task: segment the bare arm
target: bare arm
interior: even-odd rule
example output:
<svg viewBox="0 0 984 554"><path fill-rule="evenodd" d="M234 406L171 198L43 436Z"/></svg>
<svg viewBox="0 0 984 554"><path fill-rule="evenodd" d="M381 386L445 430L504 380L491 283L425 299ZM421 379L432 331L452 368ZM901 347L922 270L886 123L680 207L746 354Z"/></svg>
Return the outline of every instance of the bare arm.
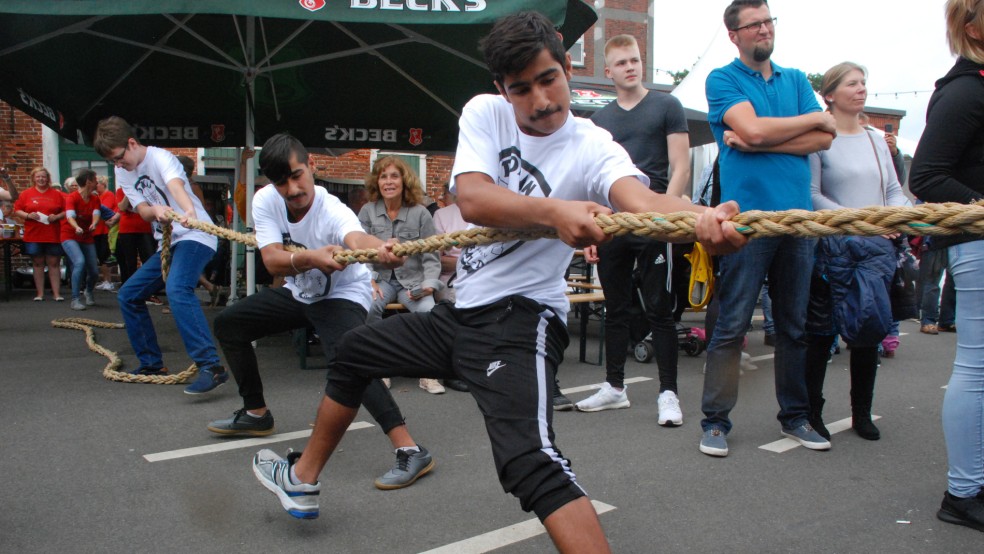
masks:
<svg viewBox="0 0 984 554"><path fill-rule="evenodd" d="M490 227L519 229L552 228L557 230L559 238L569 245L577 248L606 241L610 238L594 223L594 215L611 213L610 209L597 203L584 201L568 201L549 198L531 197L515 193L496 185L490 176L483 173L471 172L458 175L456 181L459 208L464 219L472 223Z"/></svg>
<svg viewBox="0 0 984 554"><path fill-rule="evenodd" d="M652 212L667 213L687 211L699 214L695 229L697 238L711 255L724 254L736 251L746 244L748 239L739 233L728 219L738 214L738 205L732 201L726 202L714 208L708 208L696 205L677 197L652 192L641 182L633 177L623 177L612 185L609 197L611 202L619 211L632 212ZM691 242L691 239L674 239L669 242Z"/></svg>
<svg viewBox="0 0 984 554"><path fill-rule="evenodd" d="M689 153L690 145L688 133L674 133L666 136L669 162L671 170L671 176L666 193L670 196L681 197L690 193L689 187L691 180L690 158Z"/></svg>
<svg viewBox="0 0 984 554"><path fill-rule="evenodd" d="M2 167L0 170L0 200L8 200L15 203L19 196L19 192L15 184L13 183L6 167Z"/></svg>
<svg viewBox="0 0 984 554"><path fill-rule="evenodd" d="M835 122L832 115L825 112L815 112L798 116L774 118L757 116L751 103L746 101L732 106L725 114L723 118L725 124L729 126L744 143L752 147L775 146L786 142L810 131L820 130L830 134L832 139L836 134Z"/></svg>
<svg viewBox="0 0 984 554"><path fill-rule="evenodd" d="M724 140L726 145L743 152L755 152L780 153L798 155L808 155L821 150L830 149L834 136L824 131L814 130L805 133L778 145L766 146L752 146L746 143L733 131L725 131Z"/></svg>

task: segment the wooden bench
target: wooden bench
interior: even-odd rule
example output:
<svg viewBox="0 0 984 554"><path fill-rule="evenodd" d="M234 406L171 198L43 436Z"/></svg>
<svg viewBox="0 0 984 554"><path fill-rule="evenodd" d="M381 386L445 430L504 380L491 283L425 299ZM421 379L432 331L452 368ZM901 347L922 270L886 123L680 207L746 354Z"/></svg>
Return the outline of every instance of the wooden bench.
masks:
<svg viewBox="0 0 984 554"><path fill-rule="evenodd" d="M309 346L308 341L309 337L308 328L295 329L292 333L292 342L299 359L299 364L301 369L308 369L306 360L309 354ZM401 303L390 303L385 306L384 315L391 313L397 313L401 311L406 311L406 309Z"/></svg>

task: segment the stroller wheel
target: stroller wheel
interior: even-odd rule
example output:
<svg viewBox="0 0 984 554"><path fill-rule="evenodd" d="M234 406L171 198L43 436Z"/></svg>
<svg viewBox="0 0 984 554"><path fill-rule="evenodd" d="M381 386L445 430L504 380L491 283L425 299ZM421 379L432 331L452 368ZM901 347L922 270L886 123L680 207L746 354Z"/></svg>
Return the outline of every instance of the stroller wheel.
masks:
<svg viewBox="0 0 984 554"><path fill-rule="evenodd" d="M637 361L641 363L648 363L652 358L654 353L652 345L647 342L643 341L638 343L637 343L634 349L634 356Z"/></svg>
<svg viewBox="0 0 984 554"><path fill-rule="evenodd" d="M681 343L681 347L687 355L694 357L698 356L705 350L705 343L696 336L690 336Z"/></svg>

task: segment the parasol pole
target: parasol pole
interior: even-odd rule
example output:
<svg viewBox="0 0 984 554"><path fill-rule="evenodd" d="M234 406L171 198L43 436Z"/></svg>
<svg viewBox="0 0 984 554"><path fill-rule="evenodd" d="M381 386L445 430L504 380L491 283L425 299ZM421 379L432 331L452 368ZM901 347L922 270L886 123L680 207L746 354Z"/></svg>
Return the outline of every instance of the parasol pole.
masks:
<svg viewBox="0 0 984 554"><path fill-rule="evenodd" d="M249 88L246 97L246 111L247 123L245 133L246 148L255 148L254 128L255 122L253 107L251 103L254 97L255 69L255 17L247 17L246 26L246 40L247 72L245 85ZM254 191L255 173L255 156L247 160L247 173L245 181L246 189L246 204L245 208L246 216L246 233L253 233L252 203ZM246 276L246 295L249 296L255 293L255 247L249 244L246 248L245 272Z"/></svg>

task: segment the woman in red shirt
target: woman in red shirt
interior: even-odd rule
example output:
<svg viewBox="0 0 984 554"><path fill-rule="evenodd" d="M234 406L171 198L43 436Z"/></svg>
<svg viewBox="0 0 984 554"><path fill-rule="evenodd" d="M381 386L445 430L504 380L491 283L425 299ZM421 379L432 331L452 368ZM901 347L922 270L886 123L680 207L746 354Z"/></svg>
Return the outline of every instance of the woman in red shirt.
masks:
<svg viewBox="0 0 984 554"><path fill-rule="evenodd" d="M60 258L63 253L60 242L60 225L58 221L64 218L65 202L62 193L52 187L50 173L42 166L31 171L30 178L33 186L22 193L15 204L14 216L22 218L25 222L24 235L24 253L32 258L36 296L33 301L43 301L44 287L44 271L47 266L52 293L55 301L63 301L60 292Z"/></svg>
<svg viewBox="0 0 984 554"><path fill-rule="evenodd" d="M76 310L84 310L94 304L94 287L99 276L98 267L98 257L94 240L94 232L100 221L100 198L94 191L97 181L95 172L90 169L82 169L75 179L79 188L67 196L64 222L61 228L61 246L72 263L71 285L72 291L71 309ZM80 294L84 294L84 303Z"/></svg>

